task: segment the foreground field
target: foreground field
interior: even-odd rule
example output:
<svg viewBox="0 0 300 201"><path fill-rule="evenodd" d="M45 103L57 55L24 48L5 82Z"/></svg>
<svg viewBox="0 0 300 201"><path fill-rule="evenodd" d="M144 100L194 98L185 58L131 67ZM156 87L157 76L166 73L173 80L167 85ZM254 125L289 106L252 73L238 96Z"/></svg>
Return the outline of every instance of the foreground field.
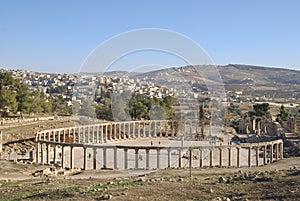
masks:
<svg viewBox="0 0 300 201"><path fill-rule="evenodd" d="M218 168L206 169L193 169L192 179L189 175L188 169L177 169L148 172L126 171L87 171L75 176L66 177L62 176L50 177L30 177L29 173L34 170L48 168L45 166L26 166L22 164L16 164L5 161L0 161L1 165L0 200L125 200L179 200L271 200L299 200L300 194L300 158L290 158L268 166L248 169L222 169Z"/></svg>

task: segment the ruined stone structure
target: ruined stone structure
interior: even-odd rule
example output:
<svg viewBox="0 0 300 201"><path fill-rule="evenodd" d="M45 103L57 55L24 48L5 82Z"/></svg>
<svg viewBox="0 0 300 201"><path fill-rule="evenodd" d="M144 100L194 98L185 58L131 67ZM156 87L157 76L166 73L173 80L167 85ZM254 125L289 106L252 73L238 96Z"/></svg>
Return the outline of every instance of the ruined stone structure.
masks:
<svg viewBox="0 0 300 201"><path fill-rule="evenodd" d="M293 117L291 117L286 123L285 127L289 132L296 133L298 132L298 128L300 124L300 121L298 121Z"/></svg>
<svg viewBox="0 0 300 201"><path fill-rule="evenodd" d="M227 167L255 166L264 165L273 161L283 159L283 144L282 140L277 140L266 142L252 143L220 145L210 144L200 146L191 144L187 145L181 144L162 146L160 143L153 146L151 139L174 139L179 136L178 129L174 126L177 122L162 120L141 121L113 122L67 128L54 129L38 132L36 135L35 162L41 164L54 164L68 168L97 169L101 168L122 169L156 169L178 167L185 167L184 161L187 156L193 156L192 167L214 166ZM185 136L199 133L199 125L191 121L184 124L180 135ZM133 141L136 139L143 139L151 141L150 145L125 145L111 144L111 142L126 141Z"/></svg>
<svg viewBox="0 0 300 201"><path fill-rule="evenodd" d="M281 125L275 122L273 122L265 118L261 117L253 117L250 119L244 120L240 120L239 122L239 126L238 133L245 134L255 134L259 135L280 136L281 132Z"/></svg>

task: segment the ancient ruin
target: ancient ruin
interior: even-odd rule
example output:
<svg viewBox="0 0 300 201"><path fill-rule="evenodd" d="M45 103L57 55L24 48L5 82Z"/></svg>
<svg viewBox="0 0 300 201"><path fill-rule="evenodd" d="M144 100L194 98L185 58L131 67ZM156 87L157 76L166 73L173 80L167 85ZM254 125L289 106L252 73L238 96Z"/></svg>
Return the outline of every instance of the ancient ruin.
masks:
<svg viewBox="0 0 300 201"><path fill-rule="evenodd" d="M36 134L35 157L35 162L41 164L51 164L58 165L65 168L99 169L147 169L178 168L185 167L188 162L193 167L211 167L215 166L222 167L246 167L266 165L277 160L283 159L283 142L280 138L269 141L250 143L235 143L229 142L225 144L221 142L211 141L202 141L190 139L192 136L196 136L203 131L199 123L191 122L186 123L179 128L177 122L165 120L148 120L146 121L110 122L98 124L56 129L41 131Z"/></svg>

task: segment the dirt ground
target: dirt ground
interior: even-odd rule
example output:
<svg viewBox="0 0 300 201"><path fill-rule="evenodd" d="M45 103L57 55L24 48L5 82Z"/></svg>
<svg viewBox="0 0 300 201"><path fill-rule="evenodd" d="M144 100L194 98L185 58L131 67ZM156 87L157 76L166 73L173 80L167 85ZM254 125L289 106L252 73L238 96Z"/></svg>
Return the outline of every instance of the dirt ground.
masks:
<svg viewBox="0 0 300 201"><path fill-rule="evenodd" d="M288 158L266 166L250 168L218 168L196 169L192 169L192 177L190 178L188 169L170 169L148 172L136 171L132 170L126 171L111 171L107 170L85 171L80 174L70 176L32 177L31 173L37 170L42 170L50 166L17 164L12 162L4 161L0 161L0 200L122 200L143 200L147 201L158 200L186 201L191 200L271 200L299 200L300 196L300 158Z"/></svg>
<svg viewBox="0 0 300 201"><path fill-rule="evenodd" d="M0 130L2 130L3 136L3 143L20 140L27 139L35 137L35 133L39 131L44 130L56 128L69 127L74 126L75 122L72 118L68 117L63 117L58 119L52 120L28 122L10 123L2 125L0 125Z"/></svg>

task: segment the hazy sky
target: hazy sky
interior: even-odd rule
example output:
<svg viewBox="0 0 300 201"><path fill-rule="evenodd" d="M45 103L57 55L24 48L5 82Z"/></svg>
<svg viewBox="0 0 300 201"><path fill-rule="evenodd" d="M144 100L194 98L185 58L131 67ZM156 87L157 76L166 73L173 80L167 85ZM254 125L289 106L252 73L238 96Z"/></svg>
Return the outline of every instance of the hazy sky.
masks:
<svg viewBox="0 0 300 201"><path fill-rule="evenodd" d="M27 1L0 0L0 68L14 68L48 72L78 72L82 63L92 50L105 41L116 35L133 29L148 28L159 28L168 29L185 35L199 44L210 56L215 64L239 63L282 67L300 69L300 1L296 0L211 0L204 1L198 0L193 1L159 0L144 1L140 0L133 1L129 0L123 1L104 0L90 1L68 1L64 0L54 1ZM163 65L181 65L177 58L166 61ZM131 65L129 61L125 60L121 64L124 66ZM156 57L163 60L161 56ZM153 55L148 58L153 59Z"/></svg>

